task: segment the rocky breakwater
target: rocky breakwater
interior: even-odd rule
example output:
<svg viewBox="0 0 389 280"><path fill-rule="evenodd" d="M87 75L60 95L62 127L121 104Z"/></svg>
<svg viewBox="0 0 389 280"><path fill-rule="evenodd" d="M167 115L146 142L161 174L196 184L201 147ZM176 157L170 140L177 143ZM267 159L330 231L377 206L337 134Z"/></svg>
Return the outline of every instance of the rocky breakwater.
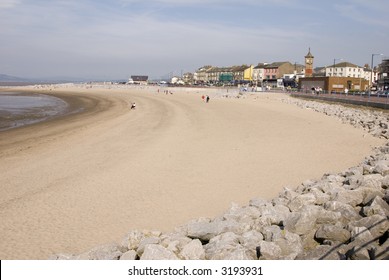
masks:
<svg viewBox="0 0 389 280"><path fill-rule="evenodd" d="M190 222L168 233L135 230L128 233L119 244L109 244L100 246L79 255L56 254L51 259L160 260L164 259L177 260L288 260L301 259L316 260L320 259L331 260L350 259L354 260L389 259L389 143L377 149L360 164L338 174L326 174L318 181L309 180L294 188L286 188L273 200L253 199L245 206L232 205L230 209L217 218L201 218ZM372 111L287 98L283 101L293 103L303 108L308 108L336 117L357 127L361 127L378 137L388 138L388 114L377 111Z"/></svg>

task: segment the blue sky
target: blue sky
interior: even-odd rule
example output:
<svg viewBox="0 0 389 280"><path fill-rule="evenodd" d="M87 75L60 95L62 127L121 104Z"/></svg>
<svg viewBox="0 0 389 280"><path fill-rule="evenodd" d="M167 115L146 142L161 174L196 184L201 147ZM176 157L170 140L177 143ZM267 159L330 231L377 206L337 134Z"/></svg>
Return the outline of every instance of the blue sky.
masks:
<svg viewBox="0 0 389 280"><path fill-rule="evenodd" d="M371 53L382 53L389 57L389 22L387 14L389 10L389 0L339 0L335 1L281 0L114 0L0 0L0 73L31 78L38 77L71 77L107 79L127 79L130 75L143 74L157 79L173 73L192 72L204 65L227 66L265 62L286 61L302 63L309 47L315 58L315 66L331 65L335 57L360 65L371 63ZM375 57L375 64L380 62L381 57Z"/></svg>

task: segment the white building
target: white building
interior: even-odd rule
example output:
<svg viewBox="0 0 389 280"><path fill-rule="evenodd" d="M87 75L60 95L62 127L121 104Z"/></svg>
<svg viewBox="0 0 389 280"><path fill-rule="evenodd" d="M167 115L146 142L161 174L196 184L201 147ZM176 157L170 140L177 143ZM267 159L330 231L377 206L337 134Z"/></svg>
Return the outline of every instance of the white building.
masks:
<svg viewBox="0 0 389 280"><path fill-rule="evenodd" d="M348 77L361 78L365 78L365 72L364 68L354 64L347 62L343 62L330 66L326 67L325 71L325 75L331 77L331 76L340 77Z"/></svg>
<svg viewBox="0 0 389 280"><path fill-rule="evenodd" d="M372 76L372 72L370 68L363 67L347 62L343 62L330 66L326 67L325 71L325 75L329 77L347 77L360 78L368 80L370 85ZM373 82L374 82L378 79L378 75L377 71L373 71Z"/></svg>
<svg viewBox="0 0 389 280"><path fill-rule="evenodd" d="M264 79L265 65L266 67L267 63L259 63L258 65L253 68L252 75L252 79L255 83L259 84L262 84L262 82Z"/></svg>

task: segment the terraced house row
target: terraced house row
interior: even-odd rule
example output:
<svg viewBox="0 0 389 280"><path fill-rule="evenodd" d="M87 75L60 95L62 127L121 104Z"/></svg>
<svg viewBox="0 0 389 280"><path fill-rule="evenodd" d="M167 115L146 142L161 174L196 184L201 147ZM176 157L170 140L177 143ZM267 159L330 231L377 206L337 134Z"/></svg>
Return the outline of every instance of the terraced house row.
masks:
<svg viewBox="0 0 389 280"><path fill-rule="evenodd" d="M213 84L222 83L247 83L252 82L259 85L263 83L270 83L268 84L276 83L278 79L283 79L287 74L296 75L302 75L305 69L303 65L299 65L288 62L276 62L271 64L264 63L260 63L256 66L252 65L246 65L226 67L205 66L200 68L194 73L193 77L194 83L209 83Z"/></svg>
<svg viewBox="0 0 389 280"><path fill-rule="evenodd" d="M355 90L366 90L370 87L380 89L389 89L389 58L382 59L382 63L376 67L370 66L366 63L363 67L349 62L343 61L335 64L335 58L333 64L323 67L313 67L314 63L314 57L309 50L305 58L305 65L303 65L286 61L269 63L259 63L256 65L244 65L223 67L207 65L200 68L193 73L186 73L182 78L184 83L191 84L237 84L248 83L259 86L280 87L302 85L305 78L305 88L316 86L319 87L325 87L325 90L334 91Z"/></svg>

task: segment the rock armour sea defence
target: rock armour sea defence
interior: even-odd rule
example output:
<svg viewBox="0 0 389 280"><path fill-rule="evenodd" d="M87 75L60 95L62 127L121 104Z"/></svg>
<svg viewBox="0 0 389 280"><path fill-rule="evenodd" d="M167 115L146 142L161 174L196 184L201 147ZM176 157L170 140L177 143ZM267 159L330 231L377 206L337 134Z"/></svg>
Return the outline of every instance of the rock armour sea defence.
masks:
<svg viewBox="0 0 389 280"><path fill-rule="evenodd" d="M389 143L377 149L360 164L338 174L326 174L319 180L308 180L296 188L287 187L273 200L252 199L247 206L232 205L230 209L217 218L200 218L177 228L169 233L135 230L128 233L119 244L114 243L100 246L79 255L57 254L52 259L127 260L289 260L339 260L343 259L364 260L389 259ZM284 98L283 102L293 103L305 109L310 109L336 117L358 128L362 128L377 137L388 139L389 116L380 111L351 108L338 105Z"/></svg>

